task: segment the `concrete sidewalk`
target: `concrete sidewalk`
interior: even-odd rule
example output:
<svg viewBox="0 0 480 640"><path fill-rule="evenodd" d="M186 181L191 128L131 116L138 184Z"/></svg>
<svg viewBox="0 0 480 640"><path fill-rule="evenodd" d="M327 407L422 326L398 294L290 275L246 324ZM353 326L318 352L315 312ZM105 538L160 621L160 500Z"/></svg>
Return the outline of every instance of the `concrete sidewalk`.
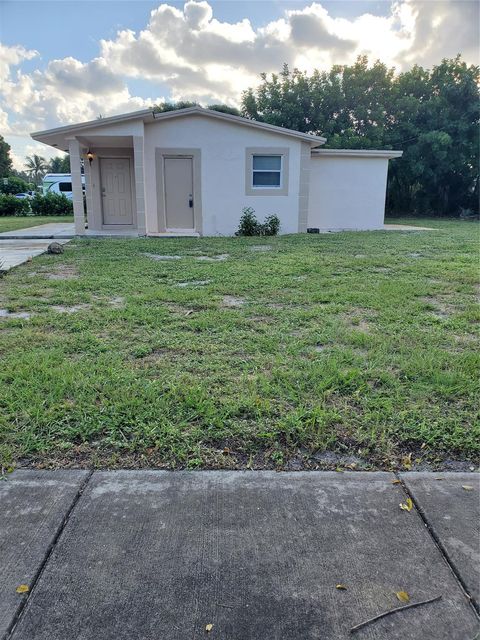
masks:
<svg viewBox="0 0 480 640"><path fill-rule="evenodd" d="M0 484L0 638L16 640L193 640L206 637L227 640L337 640L345 638L385 640L473 640L480 630L478 614L480 487L478 474L402 474L400 484L390 473L276 472L187 472L131 471L106 472L18 470ZM441 595L441 600L395 613L351 633L351 627L401 605L395 593L406 590L412 604ZM28 584L31 591L19 595L15 590L19 584ZM415 503L411 511L400 509L410 496Z"/></svg>
<svg viewBox="0 0 480 640"><path fill-rule="evenodd" d="M75 237L75 228L74 223L64 222L65 223L57 222L31 226L27 228L19 229L12 231L0 232L0 240L11 240L40 239L70 239Z"/></svg>

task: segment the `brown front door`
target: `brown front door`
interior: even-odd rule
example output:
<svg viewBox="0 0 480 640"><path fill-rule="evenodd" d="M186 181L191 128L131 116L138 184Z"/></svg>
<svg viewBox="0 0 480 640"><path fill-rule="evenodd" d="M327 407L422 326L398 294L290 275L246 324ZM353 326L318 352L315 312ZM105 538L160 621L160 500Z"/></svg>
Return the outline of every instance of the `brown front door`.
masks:
<svg viewBox="0 0 480 640"><path fill-rule="evenodd" d="M100 158L101 187L102 197L103 221L103 225L133 225L132 193L131 189L130 160L127 158Z"/></svg>
<svg viewBox="0 0 480 640"><path fill-rule="evenodd" d="M193 190L193 158L189 157L164 157L164 164L165 206L166 216L166 226L167 230L178 230L182 229L191 230L195 229L194 213Z"/></svg>

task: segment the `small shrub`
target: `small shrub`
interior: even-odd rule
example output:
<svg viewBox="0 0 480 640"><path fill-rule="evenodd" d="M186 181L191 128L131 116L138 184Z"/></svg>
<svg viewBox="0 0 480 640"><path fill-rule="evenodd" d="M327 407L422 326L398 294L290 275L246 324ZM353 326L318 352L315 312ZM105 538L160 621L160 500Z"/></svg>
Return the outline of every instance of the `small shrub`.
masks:
<svg viewBox="0 0 480 640"><path fill-rule="evenodd" d="M30 212L30 205L28 199L20 199L8 194L0 194L0 216L27 216Z"/></svg>
<svg viewBox="0 0 480 640"><path fill-rule="evenodd" d="M242 236L250 236L259 235L258 230L259 224L256 217L254 209L250 207L245 207L242 211L242 215L240 219L239 227L235 235Z"/></svg>
<svg viewBox="0 0 480 640"><path fill-rule="evenodd" d="M37 194L31 201L32 214L35 216L68 216L73 215L73 203L66 196L52 193L44 195Z"/></svg>
<svg viewBox="0 0 480 640"><path fill-rule="evenodd" d="M263 225L260 226L263 228L263 235L272 236L277 235L280 229L280 219L275 214L267 216Z"/></svg>
<svg viewBox="0 0 480 640"><path fill-rule="evenodd" d="M259 223L256 217L254 208L246 207L243 210L238 229L236 233L237 236L272 236L278 234L280 227L280 221L277 215L273 215L267 216L264 223Z"/></svg>

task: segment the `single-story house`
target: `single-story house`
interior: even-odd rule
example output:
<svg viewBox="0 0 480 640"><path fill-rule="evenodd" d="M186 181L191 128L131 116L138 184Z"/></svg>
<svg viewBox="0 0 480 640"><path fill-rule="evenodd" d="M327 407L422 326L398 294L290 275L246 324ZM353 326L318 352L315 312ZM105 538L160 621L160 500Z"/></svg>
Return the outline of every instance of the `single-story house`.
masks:
<svg viewBox="0 0 480 640"><path fill-rule="evenodd" d="M271 213L277 215L281 223L281 233L305 232L308 228L323 230L366 230L383 228L388 164L389 159L401 157L402 151L322 149L325 138L198 107L160 113L145 110L62 127L32 134L32 139L69 152L71 165L75 229L78 234L86 234L81 177L81 157L84 163L88 233L164 236L173 235L234 235L244 207L253 207L260 222Z"/></svg>

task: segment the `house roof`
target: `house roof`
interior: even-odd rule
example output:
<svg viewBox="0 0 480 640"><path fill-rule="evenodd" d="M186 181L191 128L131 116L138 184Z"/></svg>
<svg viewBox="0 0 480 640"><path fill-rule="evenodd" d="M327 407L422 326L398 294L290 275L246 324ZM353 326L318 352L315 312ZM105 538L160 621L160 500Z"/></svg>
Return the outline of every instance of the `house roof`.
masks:
<svg viewBox="0 0 480 640"><path fill-rule="evenodd" d="M99 136L103 127L130 121L142 121L147 124L155 121L166 120L191 116L201 116L221 120L242 126L253 128L299 139L308 142L313 148L325 144L326 138L256 121L250 119L196 106L172 111L154 113L153 109L148 109L115 116L108 117L80 123L32 133L31 137L35 140L65 150L68 146L68 139L80 135L87 130L98 129Z"/></svg>

